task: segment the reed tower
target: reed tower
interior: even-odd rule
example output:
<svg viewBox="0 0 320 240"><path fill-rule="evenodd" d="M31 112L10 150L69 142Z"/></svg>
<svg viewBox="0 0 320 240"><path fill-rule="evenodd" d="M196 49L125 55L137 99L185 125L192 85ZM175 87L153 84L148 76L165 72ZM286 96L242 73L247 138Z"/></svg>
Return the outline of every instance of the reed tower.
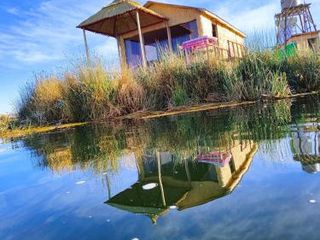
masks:
<svg viewBox="0 0 320 240"><path fill-rule="evenodd" d="M304 44L309 47L312 47L312 44L316 44L319 34L318 30L311 13L310 8L311 4L300 0L281 0L281 13L276 14L275 17L276 32L277 42L278 46L284 46L293 41L297 42L298 41L305 42Z"/></svg>

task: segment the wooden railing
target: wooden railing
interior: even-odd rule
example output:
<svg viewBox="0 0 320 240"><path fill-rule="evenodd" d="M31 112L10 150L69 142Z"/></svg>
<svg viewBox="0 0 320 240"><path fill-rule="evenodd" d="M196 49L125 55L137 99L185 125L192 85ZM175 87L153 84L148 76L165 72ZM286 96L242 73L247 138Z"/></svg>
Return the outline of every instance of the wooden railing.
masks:
<svg viewBox="0 0 320 240"><path fill-rule="evenodd" d="M211 60L213 59L221 61L227 61L235 59L239 59L245 56L246 51L244 46L242 44L228 40L227 43L227 48L220 47L220 45L218 39L215 40L217 41L213 44L208 44L200 42L201 46L199 47L200 44L196 41L202 41L202 40L207 41L207 40L204 36L204 38L195 39L193 42L191 41L186 42L185 46L182 47L183 50L186 58L186 63L188 64L200 58L203 59ZM193 48L194 41L198 44L195 48L194 46ZM191 47L188 46L191 45Z"/></svg>
<svg viewBox="0 0 320 240"><path fill-rule="evenodd" d="M229 59L234 59L241 58L245 56L245 47L241 44L228 40L228 49Z"/></svg>

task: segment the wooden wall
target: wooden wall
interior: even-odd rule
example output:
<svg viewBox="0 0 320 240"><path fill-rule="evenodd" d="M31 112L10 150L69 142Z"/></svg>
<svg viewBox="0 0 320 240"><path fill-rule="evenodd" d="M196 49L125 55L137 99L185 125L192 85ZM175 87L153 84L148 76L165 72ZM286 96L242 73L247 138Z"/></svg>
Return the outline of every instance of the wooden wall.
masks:
<svg viewBox="0 0 320 240"><path fill-rule="evenodd" d="M234 146L230 149L232 151L230 151L232 155L234 163L235 171L241 171L246 161L250 161L251 163L253 155L252 157L251 155L253 150L256 149L257 145L253 142L251 141L247 141L241 145L239 141L236 141ZM229 184L232 179L233 175L230 168L229 164L228 164L223 167L216 167L217 174L219 181L219 185L221 186L225 186Z"/></svg>
<svg viewBox="0 0 320 240"><path fill-rule="evenodd" d="M302 34L295 36L294 36L287 42L296 42L297 44L298 51L305 51L310 50L308 42L308 39L317 38L319 42L320 38L320 32L318 31L319 32L314 32Z"/></svg>
<svg viewBox="0 0 320 240"><path fill-rule="evenodd" d="M195 20L197 21L197 24L199 36L212 36L212 24L217 25L217 30L220 48L221 47L228 50L228 41L229 41L243 45L244 43L244 37L237 32L231 30L233 29L227 28L224 24L202 12L196 9L189 8L185 7L173 7L168 5L158 4L153 4L148 8L168 18L169 20L169 26L173 26ZM124 38L125 39L138 35L138 31L133 31L123 35L119 37L120 52L123 65L126 61L125 52ZM160 23L155 25L147 27L142 29L142 33L144 33L165 28L165 23Z"/></svg>

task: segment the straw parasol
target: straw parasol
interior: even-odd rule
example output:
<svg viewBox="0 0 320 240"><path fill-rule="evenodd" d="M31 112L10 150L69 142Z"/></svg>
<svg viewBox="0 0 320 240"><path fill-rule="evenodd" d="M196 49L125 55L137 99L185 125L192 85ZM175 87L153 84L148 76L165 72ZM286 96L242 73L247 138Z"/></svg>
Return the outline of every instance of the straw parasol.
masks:
<svg viewBox="0 0 320 240"><path fill-rule="evenodd" d="M87 41L85 33L86 30L89 31L113 37L118 38L120 35L128 33L132 31L138 31L143 65L146 66L146 59L143 36L141 30L142 28L168 21L168 19L157 13L149 9L144 7L137 2L129 0L114 0L112 3L103 8L95 14L84 21L76 27L83 29L85 44L86 48L87 58L89 56L88 51ZM168 37L171 39L171 35L168 29ZM167 23L167 29L169 28ZM119 46L119 40L118 42L118 48ZM170 45L169 48L173 48Z"/></svg>

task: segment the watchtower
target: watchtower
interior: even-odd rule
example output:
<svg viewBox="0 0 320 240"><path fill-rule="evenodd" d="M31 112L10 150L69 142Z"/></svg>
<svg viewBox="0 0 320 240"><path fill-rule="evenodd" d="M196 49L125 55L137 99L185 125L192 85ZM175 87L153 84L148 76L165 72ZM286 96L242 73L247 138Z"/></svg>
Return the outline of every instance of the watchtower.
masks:
<svg viewBox="0 0 320 240"><path fill-rule="evenodd" d="M306 48L304 47L314 48L319 38L319 32L315 23L312 16L310 9L311 4L303 2L300 0L281 0L281 4L282 12L275 15L276 32L277 42L278 46L284 46L291 42L296 42L299 48Z"/></svg>

